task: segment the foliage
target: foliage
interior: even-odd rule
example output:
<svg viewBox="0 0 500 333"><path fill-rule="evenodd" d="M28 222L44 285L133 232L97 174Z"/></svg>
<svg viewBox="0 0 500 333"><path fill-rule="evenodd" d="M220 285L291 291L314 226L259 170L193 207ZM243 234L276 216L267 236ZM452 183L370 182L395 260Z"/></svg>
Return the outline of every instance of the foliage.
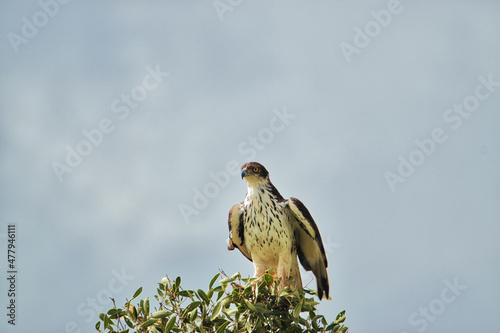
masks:
<svg viewBox="0 0 500 333"><path fill-rule="evenodd" d="M159 304L157 308L151 309L149 297L140 300L135 306L132 302L142 293L142 287L137 290L131 299L126 302L122 309L115 306L106 313L99 313L100 320L96 324L96 330L102 332L223 332L346 332L348 328L343 325L345 318L345 310L338 314L335 321L329 324L324 316L316 313L316 307L319 303L313 299L317 292L311 290L286 288L278 294L278 281L274 281L271 275L266 274L260 278L242 279L239 273L219 280L219 285L214 286L221 273L212 277L207 290L185 290L181 288L181 278L177 277L175 281L165 278L160 282L155 297Z"/></svg>

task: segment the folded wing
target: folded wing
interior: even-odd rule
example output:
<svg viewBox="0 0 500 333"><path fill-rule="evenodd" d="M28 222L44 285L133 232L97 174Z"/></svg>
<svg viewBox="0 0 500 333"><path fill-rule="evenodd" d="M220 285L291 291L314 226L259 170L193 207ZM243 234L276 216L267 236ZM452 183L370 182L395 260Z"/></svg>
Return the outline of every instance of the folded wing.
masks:
<svg viewBox="0 0 500 333"><path fill-rule="evenodd" d="M252 261L251 256L245 244L244 235L243 213L244 211L242 204L237 204L232 207L229 213L228 224L229 229L228 250L234 250L235 245L245 257L251 261Z"/></svg>
<svg viewBox="0 0 500 333"><path fill-rule="evenodd" d="M326 269L328 265L321 237L316 223L307 209L301 201L293 197L287 200L288 206L292 214L292 222L295 233L297 247L297 251L300 261L304 268L308 271L312 270L317 280L318 295L321 300L324 293L327 299L329 298L329 283L327 271Z"/></svg>

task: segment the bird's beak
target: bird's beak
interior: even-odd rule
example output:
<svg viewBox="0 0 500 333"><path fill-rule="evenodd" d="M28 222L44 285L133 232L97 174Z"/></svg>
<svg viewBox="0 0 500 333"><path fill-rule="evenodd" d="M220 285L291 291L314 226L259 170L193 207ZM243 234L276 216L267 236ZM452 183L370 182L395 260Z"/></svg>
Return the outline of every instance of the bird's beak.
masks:
<svg viewBox="0 0 500 333"><path fill-rule="evenodd" d="M242 179L247 176L248 176L248 172L247 169L246 169L242 170L242 171L241 175Z"/></svg>

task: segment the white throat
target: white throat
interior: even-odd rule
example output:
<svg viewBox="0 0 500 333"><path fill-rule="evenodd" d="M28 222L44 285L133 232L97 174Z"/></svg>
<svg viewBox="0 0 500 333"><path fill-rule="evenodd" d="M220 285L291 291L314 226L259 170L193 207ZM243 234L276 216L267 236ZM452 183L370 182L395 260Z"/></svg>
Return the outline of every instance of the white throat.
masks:
<svg viewBox="0 0 500 333"><path fill-rule="evenodd" d="M268 180L257 179L248 177L246 180L247 182L247 191L245 199L245 205L249 205L253 200L265 201L272 200L272 198L270 195L268 185Z"/></svg>

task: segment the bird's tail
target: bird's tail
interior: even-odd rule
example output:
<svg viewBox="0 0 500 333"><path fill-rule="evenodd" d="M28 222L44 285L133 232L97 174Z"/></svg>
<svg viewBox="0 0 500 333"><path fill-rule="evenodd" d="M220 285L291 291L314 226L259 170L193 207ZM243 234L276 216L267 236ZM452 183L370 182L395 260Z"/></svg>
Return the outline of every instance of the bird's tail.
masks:
<svg viewBox="0 0 500 333"><path fill-rule="evenodd" d="M320 300L323 299L324 294L326 299L329 299L329 281L327 271L325 266L323 262L322 261L317 263L317 265L313 268L313 272L316 277L317 281L317 284L318 296Z"/></svg>

